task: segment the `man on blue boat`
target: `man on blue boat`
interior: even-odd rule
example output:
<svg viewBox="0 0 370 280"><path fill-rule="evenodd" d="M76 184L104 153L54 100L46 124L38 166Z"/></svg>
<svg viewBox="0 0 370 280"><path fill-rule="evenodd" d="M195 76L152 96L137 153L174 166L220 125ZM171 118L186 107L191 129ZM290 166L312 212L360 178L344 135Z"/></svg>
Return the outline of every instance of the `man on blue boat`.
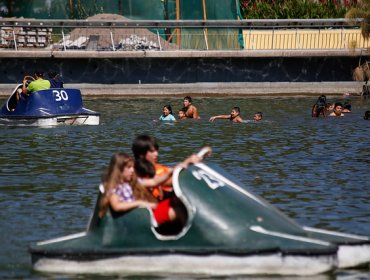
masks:
<svg viewBox="0 0 370 280"><path fill-rule="evenodd" d="M37 70L35 72L35 80L30 83L27 86L27 82L29 82L25 79L23 80L22 93L24 94L28 94L36 91L48 89L52 86L51 85L49 81L44 79L44 76L43 71Z"/></svg>

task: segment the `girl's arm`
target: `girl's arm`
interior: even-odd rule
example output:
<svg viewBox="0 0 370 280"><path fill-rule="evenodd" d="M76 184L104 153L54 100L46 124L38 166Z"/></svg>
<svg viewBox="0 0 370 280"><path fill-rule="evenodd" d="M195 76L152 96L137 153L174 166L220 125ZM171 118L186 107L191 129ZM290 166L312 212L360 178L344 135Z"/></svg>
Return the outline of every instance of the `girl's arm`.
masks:
<svg viewBox="0 0 370 280"><path fill-rule="evenodd" d="M170 171L162 175L156 175L152 178L141 178L140 180L140 184L145 187L152 188L150 187L155 187L162 184L163 183L169 179L172 175L173 170L171 167Z"/></svg>
<svg viewBox="0 0 370 280"><path fill-rule="evenodd" d="M185 168L190 164L195 164L201 162L204 158L204 157L209 156L213 152L212 151L211 147L208 146L204 147L207 151L207 153L202 157L197 155L198 154L193 154L188 157L183 161L175 166L175 167L170 169L170 171L162 175L156 175L152 178L141 178L140 180L140 184L145 187L149 188L158 186L166 182L166 185L172 185L172 175L174 168L180 167Z"/></svg>
<svg viewBox="0 0 370 280"><path fill-rule="evenodd" d="M154 203L149 202L141 200L137 200L130 202L124 202L120 201L118 196L116 194L112 194L109 199L110 206L111 206L114 211L119 212L125 212L135 208L142 207L155 208L156 204Z"/></svg>
<svg viewBox="0 0 370 280"><path fill-rule="evenodd" d="M230 115L220 115L216 116L212 116L209 120L211 122L212 122L216 119L230 119Z"/></svg>

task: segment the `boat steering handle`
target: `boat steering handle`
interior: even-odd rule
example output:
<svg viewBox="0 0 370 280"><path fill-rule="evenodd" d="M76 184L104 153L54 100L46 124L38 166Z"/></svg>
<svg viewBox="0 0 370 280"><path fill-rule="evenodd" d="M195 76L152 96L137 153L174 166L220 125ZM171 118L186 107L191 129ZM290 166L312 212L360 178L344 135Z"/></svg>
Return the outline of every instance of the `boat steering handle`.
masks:
<svg viewBox="0 0 370 280"><path fill-rule="evenodd" d="M212 151L211 147L210 146L206 146L202 148L197 154L197 156L198 156L203 159L206 157L210 156Z"/></svg>
<svg viewBox="0 0 370 280"><path fill-rule="evenodd" d="M23 80L34 80L36 79L32 76L26 75L28 76L24 76Z"/></svg>

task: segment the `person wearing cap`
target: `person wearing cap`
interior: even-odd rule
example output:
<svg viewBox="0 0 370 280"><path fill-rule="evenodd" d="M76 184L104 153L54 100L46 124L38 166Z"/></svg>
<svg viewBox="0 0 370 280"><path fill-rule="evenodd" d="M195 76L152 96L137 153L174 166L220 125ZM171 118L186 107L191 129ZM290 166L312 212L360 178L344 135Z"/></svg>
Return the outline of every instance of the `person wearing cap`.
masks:
<svg viewBox="0 0 370 280"><path fill-rule="evenodd" d="M26 94L41 90L49 89L51 86L50 82L49 81L44 79L43 72L38 70L36 71L35 72L35 80L28 84L28 87L27 84L27 79L23 80L23 84L22 89L23 94Z"/></svg>

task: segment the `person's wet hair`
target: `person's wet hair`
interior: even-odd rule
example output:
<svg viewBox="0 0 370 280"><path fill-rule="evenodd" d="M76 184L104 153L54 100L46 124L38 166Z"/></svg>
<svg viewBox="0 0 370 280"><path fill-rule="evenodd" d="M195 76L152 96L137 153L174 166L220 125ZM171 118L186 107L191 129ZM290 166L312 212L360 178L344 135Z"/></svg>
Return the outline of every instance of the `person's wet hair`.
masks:
<svg viewBox="0 0 370 280"><path fill-rule="evenodd" d="M186 96L185 98L184 96L184 100L186 100L191 103L192 103L192 98L190 96Z"/></svg>
<svg viewBox="0 0 370 280"><path fill-rule="evenodd" d="M38 69L36 70L35 71L35 75L39 77L43 78L44 74L44 71L43 71L39 69Z"/></svg>
<svg viewBox="0 0 370 280"><path fill-rule="evenodd" d="M325 116L325 109L327 105L326 98L326 96L325 95L321 95L317 100L313 106L312 108L312 112L311 113L312 117L319 117L321 115Z"/></svg>
<svg viewBox="0 0 370 280"><path fill-rule="evenodd" d="M364 119L367 120L369 120L370 118L370 111L366 111L364 115Z"/></svg>
<svg viewBox="0 0 370 280"><path fill-rule="evenodd" d="M316 117L316 118L320 116L321 115L325 116L325 107L320 107L316 104L314 104L312 108L312 112L311 113L312 117Z"/></svg>
<svg viewBox="0 0 370 280"><path fill-rule="evenodd" d="M325 95L321 95L316 102L316 104L320 107L325 107L326 105L326 97Z"/></svg>
<svg viewBox="0 0 370 280"><path fill-rule="evenodd" d="M240 107L233 107L232 110L236 111L239 115L240 113Z"/></svg>
<svg viewBox="0 0 370 280"><path fill-rule="evenodd" d="M169 105L166 105L162 108L167 108L168 109L170 114L174 114L172 113L172 109L171 105L167 104Z"/></svg>
<svg viewBox="0 0 370 280"><path fill-rule="evenodd" d="M340 107L339 106L343 108L343 104L340 102L336 102L334 106L334 110L336 107Z"/></svg>
<svg viewBox="0 0 370 280"><path fill-rule="evenodd" d="M152 163L147 160L143 158L142 158L135 160L134 165L134 167L135 171L138 177L147 177L152 178L155 176L156 172L155 167Z"/></svg>
<svg viewBox="0 0 370 280"><path fill-rule="evenodd" d="M351 105L347 100L345 103L344 101L343 107L344 109L351 110Z"/></svg>

